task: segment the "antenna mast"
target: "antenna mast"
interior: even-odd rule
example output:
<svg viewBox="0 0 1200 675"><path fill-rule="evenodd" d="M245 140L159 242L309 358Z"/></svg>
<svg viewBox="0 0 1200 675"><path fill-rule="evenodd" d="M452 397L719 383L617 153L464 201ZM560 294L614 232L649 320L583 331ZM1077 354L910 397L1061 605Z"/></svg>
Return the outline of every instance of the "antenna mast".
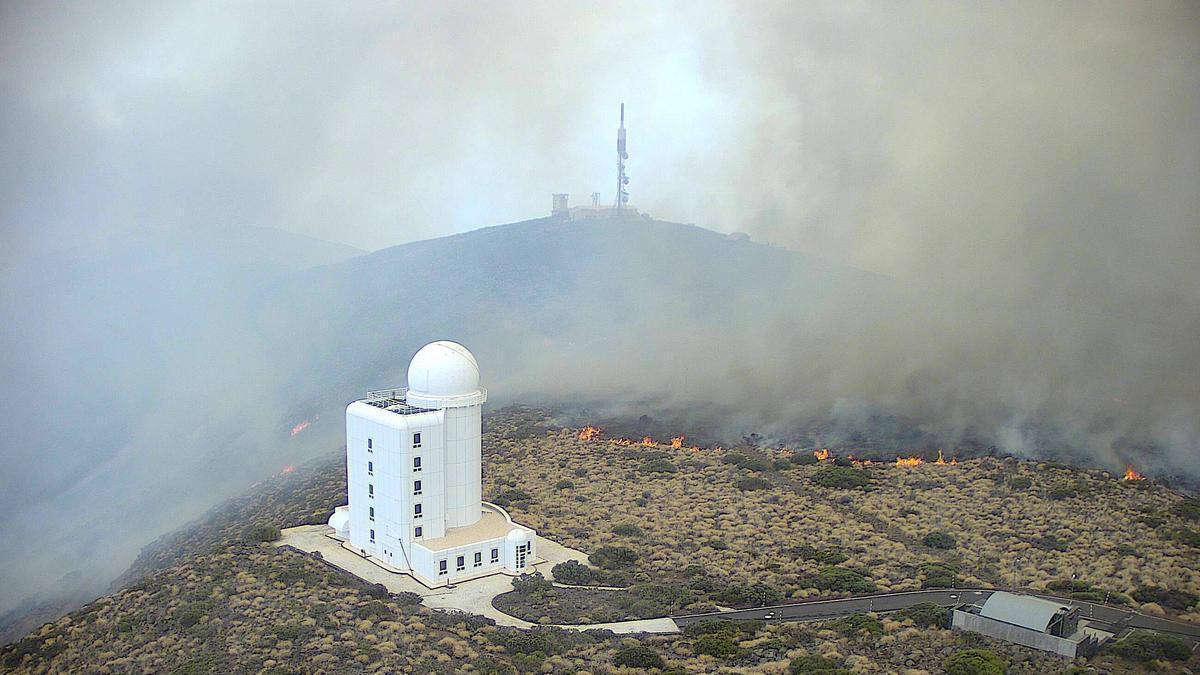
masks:
<svg viewBox="0 0 1200 675"><path fill-rule="evenodd" d="M624 125L624 105L622 101L620 108L620 124L617 137L618 171L618 186L616 194L615 210L619 216L624 206L629 201L629 195L626 190L629 180L625 173L625 161L628 157L626 150L626 131Z"/></svg>

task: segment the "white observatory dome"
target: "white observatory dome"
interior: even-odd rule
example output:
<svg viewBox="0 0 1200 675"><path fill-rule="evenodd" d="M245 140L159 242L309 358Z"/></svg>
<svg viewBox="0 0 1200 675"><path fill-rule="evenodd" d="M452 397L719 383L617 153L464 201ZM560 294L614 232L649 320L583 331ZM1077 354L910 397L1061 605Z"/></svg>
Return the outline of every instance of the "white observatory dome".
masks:
<svg viewBox="0 0 1200 675"><path fill-rule="evenodd" d="M411 359L408 371L408 387L407 402L413 406L431 408L452 407L481 404L486 398L486 392L479 385L479 369L476 359L466 347L451 341L436 341L423 346Z"/></svg>
<svg viewBox="0 0 1200 675"><path fill-rule="evenodd" d="M527 532L519 528L513 528L506 534L506 541L515 546L519 546L523 545L529 541L529 536Z"/></svg>

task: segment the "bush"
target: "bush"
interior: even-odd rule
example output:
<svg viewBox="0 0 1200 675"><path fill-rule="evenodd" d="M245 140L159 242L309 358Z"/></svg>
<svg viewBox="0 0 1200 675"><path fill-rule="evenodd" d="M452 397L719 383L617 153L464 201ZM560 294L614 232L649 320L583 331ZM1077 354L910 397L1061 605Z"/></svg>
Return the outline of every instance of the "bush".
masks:
<svg viewBox="0 0 1200 675"><path fill-rule="evenodd" d="M922 588L954 588L959 584L958 569L954 566L948 563L926 563L921 565L920 570L926 577L922 583Z"/></svg>
<svg viewBox="0 0 1200 675"><path fill-rule="evenodd" d="M789 664L789 673L796 675L801 674L818 673L823 675L838 674L849 672L841 668L842 662L821 656L809 655L795 658Z"/></svg>
<svg viewBox="0 0 1200 675"><path fill-rule="evenodd" d="M895 612L894 616L903 619L911 619L916 626L930 628L945 628L949 626L950 620L950 610L930 603L921 603Z"/></svg>
<svg viewBox="0 0 1200 675"><path fill-rule="evenodd" d="M612 528L613 533L620 536L641 536L643 532L640 527L634 524L626 523L624 524L620 524Z"/></svg>
<svg viewBox="0 0 1200 675"><path fill-rule="evenodd" d="M748 585L736 584L730 585L715 596L714 601L726 605L741 605L764 606L779 601L784 596L780 590L768 584L762 583L756 583Z"/></svg>
<svg viewBox="0 0 1200 675"><path fill-rule="evenodd" d="M655 458L646 461L642 464L639 470L643 473L673 473L677 471L677 466L672 462L665 458Z"/></svg>
<svg viewBox="0 0 1200 675"><path fill-rule="evenodd" d="M1181 518L1192 521L1200 521L1200 499L1192 498L1188 498L1176 504L1170 509L1170 513Z"/></svg>
<svg viewBox="0 0 1200 675"><path fill-rule="evenodd" d="M1004 675L1008 666L1003 659L992 651L984 649L970 649L954 653L943 662L943 668L947 675Z"/></svg>
<svg viewBox="0 0 1200 675"><path fill-rule="evenodd" d="M620 649L613 658L614 664L618 666L646 669L665 669L665 662L658 652L649 646L641 645L635 645Z"/></svg>
<svg viewBox="0 0 1200 675"><path fill-rule="evenodd" d="M600 571L582 564L574 559L557 564L551 569L555 581L565 584L582 586L603 585L604 573Z"/></svg>
<svg viewBox="0 0 1200 675"><path fill-rule="evenodd" d="M956 541L954 537L947 533L938 531L940 532L933 532L928 534L922 539L922 543L926 546L939 549L952 549L956 547Z"/></svg>
<svg viewBox="0 0 1200 675"><path fill-rule="evenodd" d="M1200 596L1186 591L1171 589L1167 589L1151 586L1144 586L1135 590L1132 595L1134 599L1141 603L1147 603L1152 602L1168 608L1182 611L1190 609L1200 601Z"/></svg>
<svg viewBox="0 0 1200 675"><path fill-rule="evenodd" d="M848 637L872 635L882 635L884 631L882 623L879 619L864 613L857 613L829 622L826 626Z"/></svg>
<svg viewBox="0 0 1200 675"><path fill-rule="evenodd" d="M561 490L574 488L574 482L569 479L565 479L558 481L555 485L556 490Z"/></svg>
<svg viewBox="0 0 1200 675"><path fill-rule="evenodd" d="M810 452L798 452L792 455L791 460L794 464L802 466L816 464L819 462L815 455Z"/></svg>
<svg viewBox="0 0 1200 675"><path fill-rule="evenodd" d="M750 491L764 489L770 487L770 483L765 479L758 477L750 477L739 480L735 485L740 491Z"/></svg>
<svg viewBox="0 0 1200 675"><path fill-rule="evenodd" d="M271 542L276 541L281 538L281 532L279 528L275 526L267 524L256 524L249 529L247 533L247 537L250 541L259 542Z"/></svg>
<svg viewBox="0 0 1200 675"><path fill-rule="evenodd" d="M1053 534L1049 534L1035 539L1031 543L1036 547L1043 550L1049 550L1061 552L1067 551L1069 547L1068 543L1060 539Z"/></svg>
<svg viewBox="0 0 1200 675"><path fill-rule="evenodd" d="M694 649L697 654L708 655L720 658L726 658L737 654L738 650L734 635L724 632L701 635L695 642Z"/></svg>
<svg viewBox="0 0 1200 675"><path fill-rule="evenodd" d="M1111 649L1115 653L1126 658L1137 661L1146 662L1156 660L1181 661L1190 658L1192 652L1183 641L1175 637L1151 632L1138 632L1114 644Z"/></svg>
<svg viewBox="0 0 1200 675"><path fill-rule="evenodd" d="M1010 489L1017 490L1026 490L1030 488L1033 483L1031 478L1024 476L1012 476L1007 481L1007 485Z"/></svg>
<svg viewBox="0 0 1200 675"><path fill-rule="evenodd" d="M864 574L855 570L834 566L820 568L814 583L817 589L839 592L860 593L871 593L877 590L876 584Z"/></svg>
<svg viewBox="0 0 1200 675"><path fill-rule="evenodd" d="M639 557L637 552L626 547L616 546L602 546L589 556L590 562L603 569L623 569L632 567Z"/></svg>
<svg viewBox="0 0 1200 675"><path fill-rule="evenodd" d="M512 584L513 590L520 595L533 595L543 593L552 592L554 588L551 582L547 580L538 572L530 574L522 574L512 579Z"/></svg>
<svg viewBox="0 0 1200 675"><path fill-rule="evenodd" d="M540 653L545 654L549 653L550 643L548 639L544 636L539 634L527 632L514 632L506 637L504 641L504 647L509 653L516 654L527 654Z"/></svg>
<svg viewBox="0 0 1200 675"><path fill-rule="evenodd" d="M870 478L863 470L850 467L828 466L816 472L811 478L812 482L821 487L837 489L848 489L861 488L870 484Z"/></svg>
<svg viewBox="0 0 1200 675"><path fill-rule="evenodd" d="M1061 484L1051 488L1048 493L1048 498L1052 500L1063 500L1077 496L1077 492L1075 488L1069 485Z"/></svg>
<svg viewBox="0 0 1200 675"><path fill-rule="evenodd" d="M810 546L804 545L792 550L800 559L811 560L826 565L836 565L846 561L848 557L842 550L834 548L818 549Z"/></svg>

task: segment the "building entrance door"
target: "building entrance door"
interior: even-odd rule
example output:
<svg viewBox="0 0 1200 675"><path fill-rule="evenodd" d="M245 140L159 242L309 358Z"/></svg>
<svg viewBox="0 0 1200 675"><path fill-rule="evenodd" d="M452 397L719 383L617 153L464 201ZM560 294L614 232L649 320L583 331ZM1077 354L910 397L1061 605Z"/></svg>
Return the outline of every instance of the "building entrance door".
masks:
<svg viewBox="0 0 1200 675"><path fill-rule="evenodd" d="M529 548L529 543L516 547L516 570L523 570L526 565L527 555Z"/></svg>

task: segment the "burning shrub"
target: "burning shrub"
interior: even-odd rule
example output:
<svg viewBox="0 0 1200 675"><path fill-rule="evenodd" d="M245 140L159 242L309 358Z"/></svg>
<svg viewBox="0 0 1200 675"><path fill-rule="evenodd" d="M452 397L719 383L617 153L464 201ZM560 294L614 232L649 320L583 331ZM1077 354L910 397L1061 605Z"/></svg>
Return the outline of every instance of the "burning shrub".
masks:
<svg viewBox="0 0 1200 675"><path fill-rule="evenodd" d="M851 467L827 466L816 472L811 479L814 484L822 487L836 489L852 489L865 487L870 484L870 478L865 471Z"/></svg>
<svg viewBox="0 0 1200 675"><path fill-rule="evenodd" d="M926 546L933 548L948 550L956 547L956 541L954 537L944 532L938 531L927 534L921 541Z"/></svg>

